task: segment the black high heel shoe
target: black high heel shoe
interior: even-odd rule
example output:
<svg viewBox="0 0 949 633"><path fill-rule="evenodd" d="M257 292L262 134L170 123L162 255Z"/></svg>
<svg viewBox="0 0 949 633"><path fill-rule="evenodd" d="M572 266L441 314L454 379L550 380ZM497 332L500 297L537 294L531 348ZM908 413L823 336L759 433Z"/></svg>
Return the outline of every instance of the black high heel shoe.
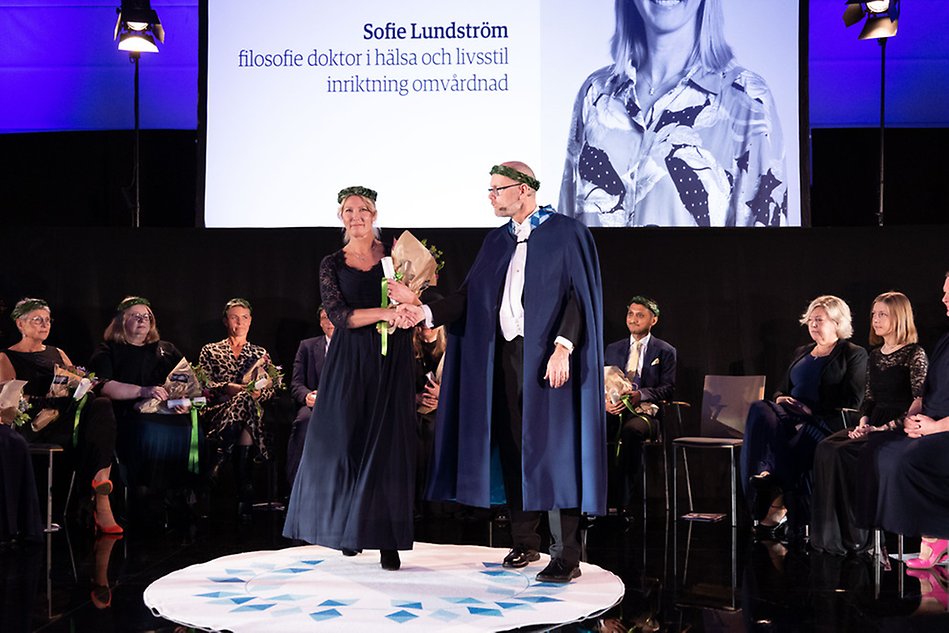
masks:
<svg viewBox="0 0 949 633"><path fill-rule="evenodd" d="M380 551L380 560L382 568L387 570L394 571L400 569L401 563L398 550L390 550L384 549Z"/></svg>

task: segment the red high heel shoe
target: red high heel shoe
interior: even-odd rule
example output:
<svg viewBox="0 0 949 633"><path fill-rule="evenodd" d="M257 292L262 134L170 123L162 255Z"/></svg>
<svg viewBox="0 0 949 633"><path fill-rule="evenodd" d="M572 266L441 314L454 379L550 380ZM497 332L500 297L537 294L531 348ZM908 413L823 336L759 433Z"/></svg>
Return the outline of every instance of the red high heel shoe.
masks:
<svg viewBox="0 0 949 633"><path fill-rule="evenodd" d="M121 535L125 532L122 526L117 523L111 526L104 526L99 523L98 519L97 512L93 512L93 518L96 532L108 536Z"/></svg>
<svg viewBox="0 0 949 633"><path fill-rule="evenodd" d="M110 479L100 481L92 480L92 487L94 494L101 495L108 495L112 493L113 489L113 485Z"/></svg>
<svg viewBox="0 0 949 633"><path fill-rule="evenodd" d="M906 561L906 567L913 569L929 569L938 564L945 562L949 556L946 551L949 546L949 540L942 539L938 539L933 541L923 541L931 547L931 552L928 558L914 558Z"/></svg>

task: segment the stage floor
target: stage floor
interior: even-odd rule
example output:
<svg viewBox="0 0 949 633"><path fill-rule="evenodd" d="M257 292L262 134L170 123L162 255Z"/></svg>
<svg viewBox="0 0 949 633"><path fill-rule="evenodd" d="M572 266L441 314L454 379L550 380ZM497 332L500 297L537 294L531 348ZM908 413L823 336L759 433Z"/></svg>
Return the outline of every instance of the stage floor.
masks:
<svg viewBox="0 0 949 633"><path fill-rule="evenodd" d="M777 544L754 544L746 533L732 531L725 523L697 524L669 521L658 504L650 507L648 521L629 524L616 517L599 518L584 533L587 561L617 575L626 587L620 603L602 615L555 629L559 631L788 631L949 631L949 615L938 591L922 596L920 579L908 576L900 564L878 574L870 559L846 559L787 549ZM51 535L47 547L0 549L0 631L105 632L149 631L180 632L184 628L151 612L142 597L148 585L177 570L232 554L285 549L294 545L281 537L282 514L259 512L251 525L239 525L230 515L164 530L156 525L149 533L131 533L119 540L98 540L77 526ZM428 519L417 524L418 542L474 545L504 548L509 544L506 529L482 513ZM358 561L374 568L378 565L376 552L366 552ZM111 589L98 586L106 571ZM907 540L908 551L917 544ZM588 579L586 570L578 585Z"/></svg>

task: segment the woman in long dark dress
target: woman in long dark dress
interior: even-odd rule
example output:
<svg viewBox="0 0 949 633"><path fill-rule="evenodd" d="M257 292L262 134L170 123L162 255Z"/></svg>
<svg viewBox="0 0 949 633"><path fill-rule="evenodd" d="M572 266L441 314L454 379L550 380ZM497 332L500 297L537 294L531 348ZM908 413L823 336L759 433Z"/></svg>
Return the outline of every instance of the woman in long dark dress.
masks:
<svg viewBox="0 0 949 633"><path fill-rule="evenodd" d="M70 396L49 397L57 365L64 368L74 365L64 351L46 343L52 324L51 312L47 303L42 299L26 298L16 304L11 314L21 335L21 340L0 353L0 381L18 379L28 381L23 391L30 399L32 421L22 426L20 430L28 442L58 444L66 450L78 477L80 493L92 493L94 502L94 516L96 529L107 534L120 534L124 530L114 519L109 497L112 491L111 468L115 453L116 431L114 418L108 414L109 402L89 394L90 406L82 406Z"/></svg>
<svg viewBox="0 0 949 633"><path fill-rule="evenodd" d="M859 456L858 470L876 484L870 495L868 507L861 507L860 513L865 527L878 527L904 535L922 537L920 556L906 561L907 568L928 569L949 559L949 431L949 334L944 334L932 352L923 391L921 412L904 418L901 432L893 434L875 433ZM942 301L949 315L949 272L944 280ZM929 576L931 586L941 581L934 576Z"/></svg>
<svg viewBox="0 0 949 633"><path fill-rule="evenodd" d="M362 187L352 187L339 192L339 213L346 232L344 248L324 258L320 268L321 299L335 330L306 438L303 455L291 495L283 536L342 550L345 555L354 555L364 548L381 550L381 567L392 570L400 568L399 550L412 549L416 445L415 376L411 330L389 328L385 336L376 329L379 322L396 323L396 311L380 307L383 246L374 234L376 192Z"/></svg>
<svg viewBox="0 0 949 633"><path fill-rule="evenodd" d="M832 433L831 426L840 408L857 408L862 402L866 378L867 353L863 348L848 342L853 332L850 309L842 299L831 295L814 298L799 322L806 326L813 342L797 349L783 381L772 401L763 400L752 404L747 418L741 464L746 493L754 518L761 521L757 527L757 536L772 540L782 539L790 520L797 536L808 522L813 457L817 443Z"/></svg>
<svg viewBox="0 0 949 633"><path fill-rule="evenodd" d="M814 487L810 541L814 548L827 553L842 555L867 551L870 546L869 531L857 526L858 491L876 487L866 480L867 473L859 473L857 469L858 456L868 441L871 432L882 431L893 433L904 416L918 413L922 405L922 391L928 365L926 353L920 346L909 299L900 292L886 292L875 298L871 314L870 345L874 346L870 354L865 394L857 427L837 432L820 443L816 449L814 463Z"/></svg>

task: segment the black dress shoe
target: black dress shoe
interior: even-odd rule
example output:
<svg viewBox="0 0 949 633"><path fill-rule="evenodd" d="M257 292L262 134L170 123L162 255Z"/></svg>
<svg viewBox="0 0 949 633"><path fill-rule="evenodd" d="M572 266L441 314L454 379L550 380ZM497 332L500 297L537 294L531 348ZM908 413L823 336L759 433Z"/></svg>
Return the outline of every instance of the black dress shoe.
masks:
<svg viewBox="0 0 949 633"><path fill-rule="evenodd" d="M384 549L380 551L380 560L382 568L391 571L399 570L401 565L399 554L397 550L388 550Z"/></svg>
<svg viewBox="0 0 949 633"><path fill-rule="evenodd" d="M517 545L505 556L502 562L502 566L508 568L521 568L526 566L530 563L539 560L540 556L538 551L523 546Z"/></svg>
<svg viewBox="0 0 949 633"><path fill-rule="evenodd" d="M581 571L578 565L571 566L562 559L556 558L551 560L547 567L536 575L536 580L543 582L562 583L567 583L581 575Z"/></svg>
<svg viewBox="0 0 949 633"><path fill-rule="evenodd" d="M341 551L344 556L351 557L361 553L363 551L360 549L352 549L342 548Z"/></svg>

